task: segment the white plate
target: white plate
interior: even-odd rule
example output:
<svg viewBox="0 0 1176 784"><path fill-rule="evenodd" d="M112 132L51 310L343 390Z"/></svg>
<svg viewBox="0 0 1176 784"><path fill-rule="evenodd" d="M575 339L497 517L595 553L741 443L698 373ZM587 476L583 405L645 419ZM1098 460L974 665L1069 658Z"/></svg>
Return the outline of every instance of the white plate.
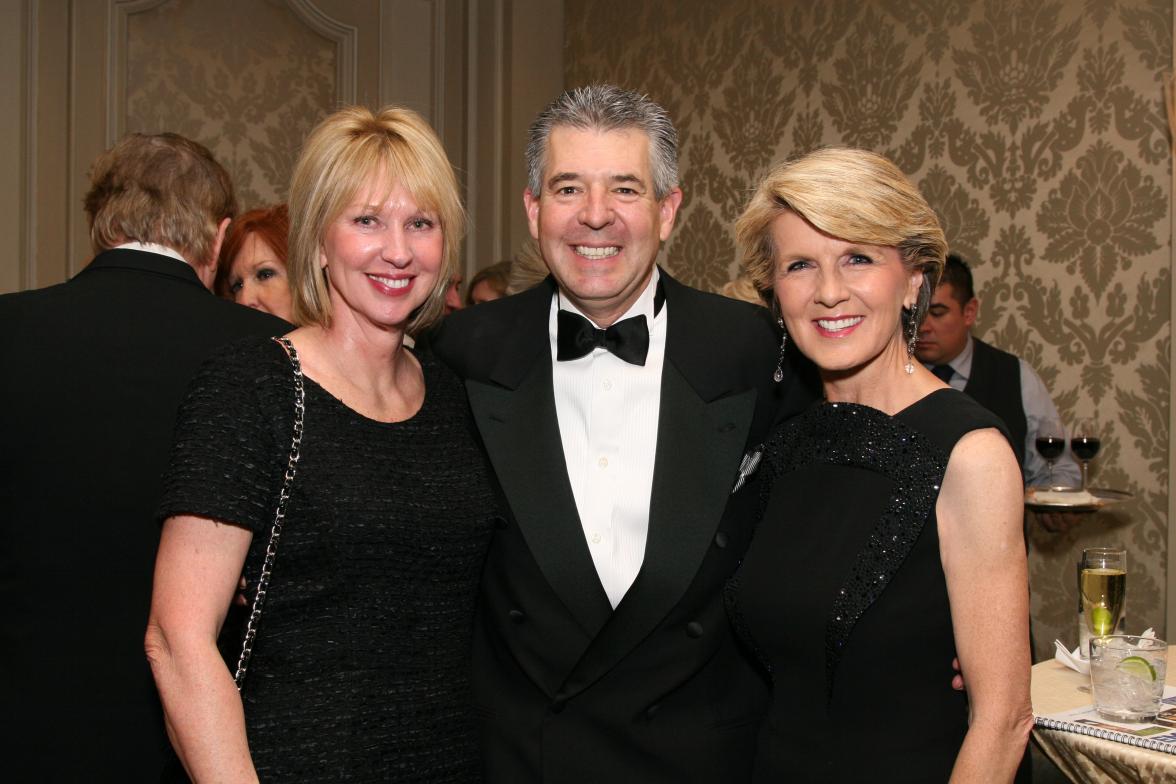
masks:
<svg viewBox="0 0 1176 784"><path fill-rule="evenodd" d="M1094 511L1133 497L1130 492L1100 488L1089 488L1085 491L1074 488L1027 488L1025 495L1025 506L1033 511Z"/></svg>

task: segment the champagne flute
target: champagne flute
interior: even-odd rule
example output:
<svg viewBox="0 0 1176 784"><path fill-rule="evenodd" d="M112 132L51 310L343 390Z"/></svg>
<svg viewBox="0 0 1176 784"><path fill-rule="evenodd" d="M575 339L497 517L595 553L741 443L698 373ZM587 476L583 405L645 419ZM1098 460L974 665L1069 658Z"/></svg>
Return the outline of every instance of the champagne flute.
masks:
<svg viewBox="0 0 1176 784"><path fill-rule="evenodd" d="M1036 448L1041 457L1047 461L1049 474L1049 484L1051 488L1055 486L1053 471L1055 461L1063 454L1066 444L1064 431L1060 423L1055 420L1052 420L1043 424L1038 431L1035 441Z"/></svg>
<svg viewBox="0 0 1176 784"><path fill-rule="evenodd" d="M1081 468L1081 485L1083 490L1088 489L1088 469L1089 463L1097 454L1101 445L1094 422L1090 420L1081 420L1076 425L1070 441L1071 452L1079 459Z"/></svg>
<svg viewBox="0 0 1176 784"><path fill-rule="evenodd" d="M1084 550L1080 580L1080 589L1085 620L1090 634L1096 638L1113 634L1120 621L1124 606L1126 590L1126 550L1111 548L1089 548Z"/></svg>

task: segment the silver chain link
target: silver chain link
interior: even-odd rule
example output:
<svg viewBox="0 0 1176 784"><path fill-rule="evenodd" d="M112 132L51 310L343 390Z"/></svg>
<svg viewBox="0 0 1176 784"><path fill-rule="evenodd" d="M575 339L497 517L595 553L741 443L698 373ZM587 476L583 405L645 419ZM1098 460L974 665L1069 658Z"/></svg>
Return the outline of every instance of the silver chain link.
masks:
<svg viewBox="0 0 1176 784"><path fill-rule="evenodd" d="M253 601L234 678L237 689L241 689L252 652L259 622L275 560L285 518L286 508L299 460L304 424L305 402L304 379L297 352L290 340L284 336L272 338L283 347L289 356L293 369L295 397L293 435L282 487L280 493L273 523Z"/></svg>

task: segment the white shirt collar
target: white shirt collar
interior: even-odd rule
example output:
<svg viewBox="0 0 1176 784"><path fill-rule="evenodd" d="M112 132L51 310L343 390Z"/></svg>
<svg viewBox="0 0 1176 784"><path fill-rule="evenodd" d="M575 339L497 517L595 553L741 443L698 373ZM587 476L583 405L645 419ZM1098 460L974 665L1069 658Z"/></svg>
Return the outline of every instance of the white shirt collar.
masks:
<svg viewBox="0 0 1176 784"><path fill-rule="evenodd" d="M974 351L974 342L970 333L968 333L965 346L958 356L948 363L952 368L954 372L966 381L970 376Z"/></svg>
<svg viewBox="0 0 1176 784"><path fill-rule="evenodd" d="M630 307L617 321L640 315L646 315L647 324L653 325L655 317L655 300L657 285L660 278L660 272L655 264L649 281L638 297ZM598 329L602 327L576 307L570 300L557 291L557 299L559 309L575 313L589 319Z"/></svg>
<svg viewBox="0 0 1176 784"><path fill-rule="evenodd" d="M165 245L132 241L115 246L113 249L124 249L148 252L170 257L183 262L192 266L190 262L186 259L177 251Z"/></svg>

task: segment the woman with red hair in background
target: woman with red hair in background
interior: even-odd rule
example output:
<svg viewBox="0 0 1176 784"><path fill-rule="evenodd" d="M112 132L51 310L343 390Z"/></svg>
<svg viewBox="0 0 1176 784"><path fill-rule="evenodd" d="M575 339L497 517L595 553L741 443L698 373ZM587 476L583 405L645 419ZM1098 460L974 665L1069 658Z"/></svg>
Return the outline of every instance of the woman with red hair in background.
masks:
<svg viewBox="0 0 1176 784"><path fill-rule="evenodd" d="M249 210L231 224L220 255L214 287L217 294L243 305L261 310L289 321L291 317L291 298L286 266L289 226L288 210L285 204Z"/></svg>

